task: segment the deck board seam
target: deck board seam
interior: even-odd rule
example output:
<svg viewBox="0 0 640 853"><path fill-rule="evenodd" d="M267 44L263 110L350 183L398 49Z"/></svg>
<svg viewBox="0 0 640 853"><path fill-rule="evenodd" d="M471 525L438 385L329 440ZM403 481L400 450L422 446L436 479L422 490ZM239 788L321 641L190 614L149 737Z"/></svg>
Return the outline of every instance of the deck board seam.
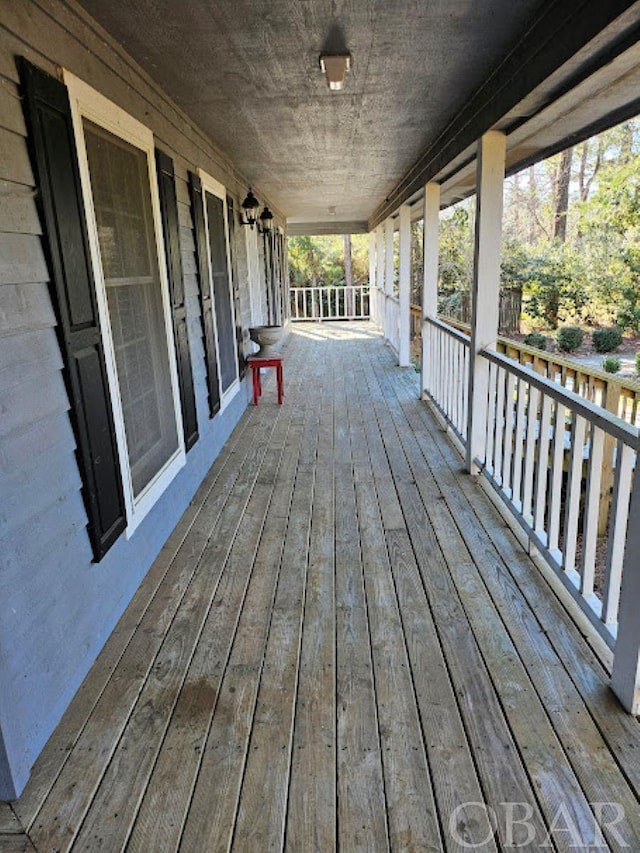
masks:
<svg viewBox="0 0 640 853"><path fill-rule="evenodd" d="M497 687L486 657L482 644L458 590L430 517L416 484L416 490L422 506L426 521L429 525L438 549L440 567L448 579L457 603L465 617L465 622L483 666L484 676L491 687L494 699L500 709L501 723L507 733L513 749L519 760L520 769L528 783L528 790L538 808L538 814L546 829L549 830L549 819L545 813L545 804L538 793L527 763L525 762L521 747L505 709L503 697ZM382 369L374 373L373 380L379 383L382 399L381 405L385 407L407 466L415 483L416 473L408 455L398 427L397 418L394 417L390 407L390 399L386 377L391 365L382 361L382 352L376 352L374 357L378 360ZM408 527L411 532L411 523L407 520Z"/></svg>
<svg viewBox="0 0 640 853"><path fill-rule="evenodd" d="M209 497L232 455L233 449L239 442L245 430L238 434L238 441L234 442L230 449L228 454L203 498L199 507L177 545L172 548L173 554L169 560L166 567L150 592L150 596L140 613L128 637L111 668L99 692L85 716L83 724L74 737L71 747L56 772L48 781L46 793L42 797L37 808L26 822L25 831L31 830L45 802L49 796L81 736L85 729L87 723L109 685L121 661L134 638L139 625L152 606L165 580L175 563L189 535L194 528ZM91 678L91 669L85 678ZM146 578L152 570L151 568L141 585L145 583ZM118 623L114 629L114 634L118 629ZM161 558L161 552L157 559ZM112 634L109 640L115 635Z"/></svg>
<svg viewBox="0 0 640 853"><path fill-rule="evenodd" d="M374 474L372 487L376 500L376 509L384 546L387 580L393 592L393 609L399 631L399 637L411 685L412 709L414 711L419 733L422 757L425 765L429 782L429 793L435 816L440 846L446 838L433 783L433 772L425 738L425 730L417 696L414 670L411 661L402 616L396 581L393 570L386 533L382 519L381 498ZM353 360L359 365L353 376L354 397L357 402L354 407L362 420L363 416L361 390L362 384L358 380L364 376L361 353L357 352ZM369 634L374 675L374 688L377 696L375 662L371 627L369 618ZM363 564L363 578L365 589L365 603L369 615L371 608L369 599L373 593L369 590L364 573L364 561ZM370 450L370 446L366 443L366 454L370 470L374 469ZM387 820L388 834L391 840L391 830L389 820ZM351 411L351 397L348 404L348 410ZM386 762L383 753L382 758L384 767ZM351 439L353 444L353 430L351 430ZM356 492L358 479L356 475ZM364 433L364 423L362 429Z"/></svg>
<svg viewBox="0 0 640 853"><path fill-rule="evenodd" d="M385 820L387 848L391 851L391 830L389 814L389 800L387 776L385 772L384 752L382 748L383 740L380 725L380 716L378 706L378 684L372 638L371 619L369 599L365 577L364 559L361 538L362 532L360 512L358 507L356 478L353 454L354 443L353 436L352 409L352 397L345 395L347 425L347 437L350 449L351 463L351 483L353 487L355 512L359 538L360 564L360 576L363 599L366 617L365 621L368 644L369 666L373 692L375 723L380 761L382 769L382 787L385 803ZM352 360L349 360L349 372L352 373ZM354 376L354 387L358 386ZM355 350L354 346L349 347Z"/></svg>
<svg viewBox="0 0 640 853"><path fill-rule="evenodd" d="M565 761L570 768L585 799L591 808L589 797L578 761L573 755L573 750L567 748L557 728L552 711L548 707L540 688L536 685L536 680L531 674L530 668L520 651L520 644L516 639L512 628L497 603L496 595L488 585L483 567L474 559L478 577L493 605L494 609L504 628L527 676L531 688L535 693L552 730ZM529 603L517 584L500 552L496 550L495 556L503 567L509 582L518 592L522 604L535 619L538 626L546 637L545 632L534 609L530 607ZM433 466L429 456L421 443L417 443L438 489L444 491L438 477L433 470ZM409 402L400 397L397 388L389 383L390 393L396 396L406 417L406 406L410 405L415 409L417 401ZM456 526L473 560L473 553L452 507L451 510L452 521ZM566 675L567 667L547 638L549 646ZM469 506L476 523L486 530L474 507ZM581 695L576 690L576 694L584 709L588 712ZM631 786L628 792L634 794ZM607 742L603 737L603 742L606 746Z"/></svg>
<svg viewBox="0 0 640 853"><path fill-rule="evenodd" d="M274 585L268 623L265 633L260 672L257 680L251 715L251 721L247 735L242 770L237 791L236 799L228 847L229 852L234 848L238 818L241 806L245 778L255 722L255 717L259 702L261 686L263 682L266 657L276 604L282 576L282 568L287 538L291 521L291 510L295 495L295 488L300 467L300 457L303 441L313 414L314 408L308 404L309 400L305 398L305 414L303 430L298 443L296 467L291 484L288 499L287 521L283 533L283 537L280 552L278 570ZM287 447L285 442L282 449L282 459ZM286 807L284 811L283 828L286 820Z"/></svg>
<svg viewBox="0 0 640 853"><path fill-rule="evenodd" d="M508 574L550 645L556 657L576 691L589 715L635 797L640 800L640 793L636 784L629 771L620 760L619 752L612 740L611 734L606 731L593 705L585 694L582 683L563 656L556 642L536 608L530 602L531 594L514 574L512 568L503 557L495 540L495 531L477 512L476 508L466 494L466 490L462 484L460 486L465 499L480 525L490 539ZM543 591L550 593L550 606L561 611L572 632L574 646L578 652L590 658L590 671L599 678L602 685L608 688L607 674L601 662L566 608L539 570L531 563L535 572L534 579ZM524 559L531 560L508 527L505 532L513 547ZM436 425L428 423L429 413L419 407L415 410L420 414L429 431L437 429ZM461 472L452 467L447 459L443 456L444 463L448 466L456 483L461 483ZM497 512L487 496L483 494L481 499L488 502L491 511ZM455 452L457 448L448 440L446 445ZM626 716L623 725L628 728ZM635 734L629 731L629 736Z"/></svg>
<svg viewBox="0 0 640 853"><path fill-rule="evenodd" d="M444 667L445 667L451 690L452 695L456 704L457 715L464 733L467 750L475 771L475 779L482 794L484 803L490 803L491 799L484 773L482 771L473 745L474 741L469 728L469 724L456 686L456 680L452 671L452 664L446 651L441 631L438 626L438 620L433 608L433 604L424 584L421 571L418 572L423 591L425 603L429 610ZM383 439L383 427L374 403L373 408L383 445L383 451L386 456L389 469L393 478L393 471ZM411 549L414 543L410 540L409 524L405 521ZM367 384L371 395L371 377L367 373ZM394 477L392 481L400 502L400 496L397 491L397 484ZM438 800L436 802L442 825L443 821L440 812ZM419 566L418 557L413 550L415 561Z"/></svg>

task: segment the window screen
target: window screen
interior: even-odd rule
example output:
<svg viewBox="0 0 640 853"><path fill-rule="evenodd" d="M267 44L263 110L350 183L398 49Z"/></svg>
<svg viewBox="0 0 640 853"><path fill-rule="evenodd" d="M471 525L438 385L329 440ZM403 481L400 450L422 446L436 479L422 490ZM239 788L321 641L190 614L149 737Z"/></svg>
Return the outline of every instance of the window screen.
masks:
<svg viewBox="0 0 640 853"><path fill-rule="evenodd" d="M134 497L139 495L178 449L178 438L168 356L167 339L153 223L147 157L144 152L90 122L84 120L84 131L112 338L114 343L117 375Z"/></svg>

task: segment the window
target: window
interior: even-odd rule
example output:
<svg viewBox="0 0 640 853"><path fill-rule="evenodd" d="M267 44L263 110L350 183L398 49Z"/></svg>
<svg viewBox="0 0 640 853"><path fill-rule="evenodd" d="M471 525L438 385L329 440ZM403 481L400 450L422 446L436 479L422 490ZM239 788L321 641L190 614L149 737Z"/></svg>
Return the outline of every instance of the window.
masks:
<svg viewBox="0 0 640 853"><path fill-rule="evenodd" d="M152 133L105 98L67 72L64 77L69 90L88 225L100 317L123 480L129 534L136 527L185 462L185 456L164 252L162 247Z"/></svg>
<svg viewBox="0 0 640 853"><path fill-rule="evenodd" d="M199 172L202 183L209 268L210 272L217 355L221 409L225 406L238 390L239 384L235 313L232 289L230 251L228 239L228 213L225 187L201 170Z"/></svg>

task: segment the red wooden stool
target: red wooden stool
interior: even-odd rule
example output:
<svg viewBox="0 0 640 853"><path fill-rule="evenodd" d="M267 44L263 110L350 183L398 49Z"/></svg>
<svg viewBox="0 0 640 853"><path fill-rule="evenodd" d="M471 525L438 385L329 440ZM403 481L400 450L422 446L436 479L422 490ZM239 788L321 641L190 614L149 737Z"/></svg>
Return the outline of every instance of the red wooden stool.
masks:
<svg viewBox="0 0 640 853"><path fill-rule="evenodd" d="M250 356L247 360L248 364L252 371L253 393L253 405L257 406L260 397L262 393L262 388L260 372L261 368L275 367L277 376L278 403L282 405L284 396L283 387L283 361L281 356L276 356L263 358L258 356Z"/></svg>

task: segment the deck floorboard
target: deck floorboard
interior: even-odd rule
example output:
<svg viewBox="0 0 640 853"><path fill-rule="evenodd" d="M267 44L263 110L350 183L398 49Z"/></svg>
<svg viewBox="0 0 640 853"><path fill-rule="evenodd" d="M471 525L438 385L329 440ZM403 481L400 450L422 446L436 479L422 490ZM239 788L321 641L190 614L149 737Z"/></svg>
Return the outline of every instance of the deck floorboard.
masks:
<svg viewBox="0 0 640 853"><path fill-rule="evenodd" d="M416 373L399 369L371 324L298 324L285 350L285 405L277 406L270 376L258 408L250 406L127 609L35 766L25 794L10 807L0 804L0 851L290 851L445 851L518 849L640 849L640 726L621 710L608 688L605 667L478 484L463 472L460 458L419 396Z"/></svg>

